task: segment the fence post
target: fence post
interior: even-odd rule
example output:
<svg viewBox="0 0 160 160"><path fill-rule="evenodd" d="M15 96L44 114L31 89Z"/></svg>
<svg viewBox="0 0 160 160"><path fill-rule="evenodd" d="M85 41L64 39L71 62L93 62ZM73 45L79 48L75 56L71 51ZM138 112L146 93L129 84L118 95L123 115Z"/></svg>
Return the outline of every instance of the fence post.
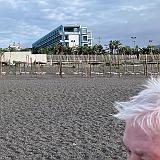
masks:
<svg viewBox="0 0 160 160"><path fill-rule="evenodd" d="M89 78L91 78L91 58L89 54Z"/></svg>
<svg viewBox="0 0 160 160"><path fill-rule="evenodd" d="M2 55L0 55L0 75L2 79Z"/></svg>
<svg viewBox="0 0 160 160"><path fill-rule="evenodd" d="M157 62L157 69L159 75L159 57L160 55L158 55Z"/></svg>
<svg viewBox="0 0 160 160"><path fill-rule="evenodd" d="M62 56L61 54L59 65L59 73L61 79L62 77Z"/></svg>
<svg viewBox="0 0 160 160"><path fill-rule="evenodd" d="M119 55L117 55L118 68L118 73L120 79L120 62ZM117 64L116 63L116 65L117 65Z"/></svg>
<svg viewBox="0 0 160 160"><path fill-rule="evenodd" d="M135 74L135 69L134 62L134 58L133 60L133 74Z"/></svg>
<svg viewBox="0 0 160 160"><path fill-rule="evenodd" d="M147 55L146 53L145 62L145 75L147 76L148 75L147 71L148 73L148 69L147 66L148 68L147 64L148 60L147 59Z"/></svg>
<svg viewBox="0 0 160 160"><path fill-rule="evenodd" d="M32 64L33 66L32 61L32 56L30 59L31 67L31 69L30 72L32 78L33 67Z"/></svg>

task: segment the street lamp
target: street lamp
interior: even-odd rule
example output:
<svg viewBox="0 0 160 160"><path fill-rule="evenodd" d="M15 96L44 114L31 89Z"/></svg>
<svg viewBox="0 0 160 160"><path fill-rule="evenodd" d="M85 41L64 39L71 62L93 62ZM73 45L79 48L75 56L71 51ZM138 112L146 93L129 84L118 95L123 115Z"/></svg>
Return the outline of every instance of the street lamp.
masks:
<svg viewBox="0 0 160 160"><path fill-rule="evenodd" d="M132 36L131 39L133 40L133 44L134 52L135 54L135 49L136 45L135 47L136 41L136 36Z"/></svg>
<svg viewBox="0 0 160 160"><path fill-rule="evenodd" d="M150 50L151 51L150 54L154 54L152 52L152 44L153 40L149 40Z"/></svg>

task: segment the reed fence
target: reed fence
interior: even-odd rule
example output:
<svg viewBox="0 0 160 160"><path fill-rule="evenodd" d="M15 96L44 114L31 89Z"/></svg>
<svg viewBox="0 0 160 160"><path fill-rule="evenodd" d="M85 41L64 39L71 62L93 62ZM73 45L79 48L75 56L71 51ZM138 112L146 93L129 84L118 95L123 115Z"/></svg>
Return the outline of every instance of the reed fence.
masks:
<svg viewBox="0 0 160 160"><path fill-rule="evenodd" d="M23 62L17 62L16 61L14 65L7 64L2 61L2 57L0 57L0 73L1 77L5 75L11 75L9 74L18 75L22 75L27 74L32 76L34 75L38 76L48 74L53 75L57 75L61 77L64 77L69 75L72 76L94 77L95 76L119 76L119 77L127 75L144 75L142 76L159 75L160 73L160 55L140 55L139 54L138 59L136 55L47 55L47 59L48 63L46 64L39 62L29 62L31 63Z"/></svg>

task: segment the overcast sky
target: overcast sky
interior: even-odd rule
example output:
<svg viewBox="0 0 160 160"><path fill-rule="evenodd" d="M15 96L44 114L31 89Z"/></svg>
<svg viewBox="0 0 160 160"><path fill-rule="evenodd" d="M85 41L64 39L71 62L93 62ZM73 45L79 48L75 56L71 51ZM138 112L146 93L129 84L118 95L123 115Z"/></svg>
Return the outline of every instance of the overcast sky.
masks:
<svg viewBox="0 0 160 160"><path fill-rule="evenodd" d="M99 39L95 39L100 36L102 45L107 44L109 40L119 40L123 45L127 45L134 46L130 36L136 36L136 42L140 47L148 45L148 40L153 40L153 44L160 44L160 0L72 0L6 0L0 0L0 47L4 48L8 46L12 42L20 42L23 47L31 47L33 42L34 42L52 30L60 25L71 24L80 24L88 27L88 29L92 30L94 38L94 44L98 43Z"/></svg>

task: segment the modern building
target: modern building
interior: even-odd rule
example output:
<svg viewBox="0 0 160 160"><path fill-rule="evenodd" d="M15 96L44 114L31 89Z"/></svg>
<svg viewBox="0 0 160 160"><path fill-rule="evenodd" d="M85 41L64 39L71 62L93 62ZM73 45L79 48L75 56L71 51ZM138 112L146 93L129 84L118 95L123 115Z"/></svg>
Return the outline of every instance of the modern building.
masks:
<svg viewBox="0 0 160 160"><path fill-rule="evenodd" d="M32 48L45 48L51 45L55 44L59 44L71 47L78 46L92 46L92 40L93 40L92 36L92 32L90 31L88 31L87 27L83 27L80 25L66 25L64 26L62 25L60 26L38 40L34 43L32 44Z"/></svg>
<svg viewBox="0 0 160 160"><path fill-rule="evenodd" d="M20 51L18 50L22 49L20 45L20 43L16 43L14 41L11 45L10 43L8 48L9 50L12 49L16 51Z"/></svg>

